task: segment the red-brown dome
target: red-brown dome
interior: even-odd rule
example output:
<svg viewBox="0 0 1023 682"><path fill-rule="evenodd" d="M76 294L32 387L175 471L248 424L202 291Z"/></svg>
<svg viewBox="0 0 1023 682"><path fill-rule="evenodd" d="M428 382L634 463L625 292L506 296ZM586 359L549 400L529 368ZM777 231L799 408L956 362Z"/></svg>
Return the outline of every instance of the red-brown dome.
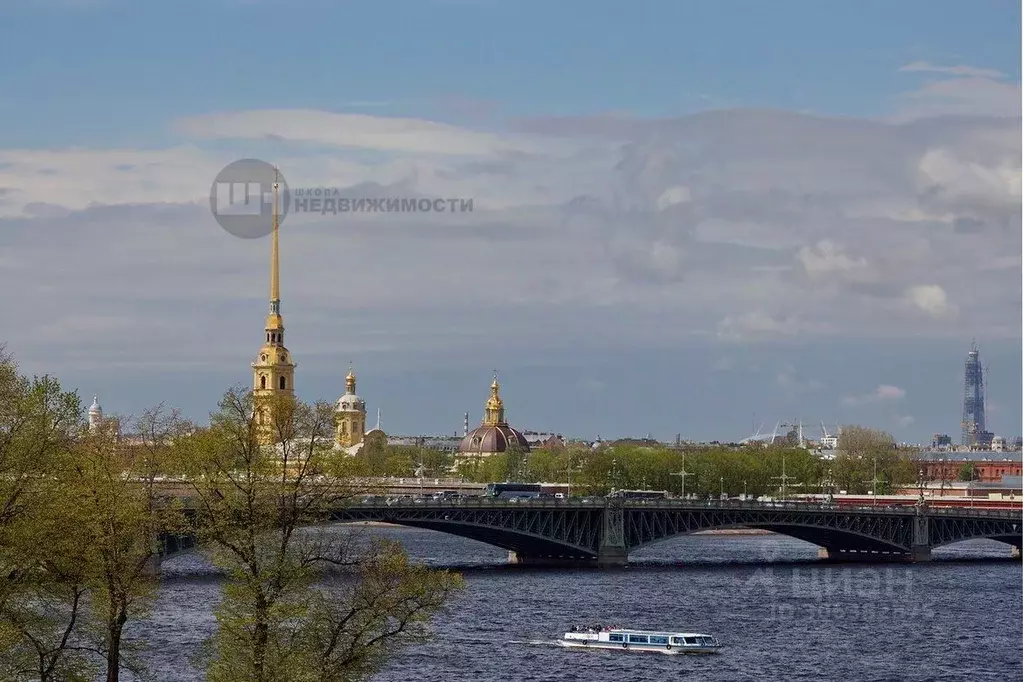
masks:
<svg viewBox="0 0 1023 682"><path fill-rule="evenodd" d="M459 452L465 454L489 454L506 452L510 443L515 443L525 452L529 452L529 445L522 433L505 424L497 425L483 425L476 428L463 438L459 445Z"/></svg>

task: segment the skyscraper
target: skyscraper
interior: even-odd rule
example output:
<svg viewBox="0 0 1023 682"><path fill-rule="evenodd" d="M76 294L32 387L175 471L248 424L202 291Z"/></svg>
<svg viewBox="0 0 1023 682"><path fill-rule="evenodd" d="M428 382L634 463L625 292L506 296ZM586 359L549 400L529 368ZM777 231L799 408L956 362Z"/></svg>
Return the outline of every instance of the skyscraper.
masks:
<svg viewBox="0 0 1023 682"><path fill-rule="evenodd" d="M990 445L990 437L986 425L984 376L976 343L972 343L965 363L962 429L962 444L971 447Z"/></svg>

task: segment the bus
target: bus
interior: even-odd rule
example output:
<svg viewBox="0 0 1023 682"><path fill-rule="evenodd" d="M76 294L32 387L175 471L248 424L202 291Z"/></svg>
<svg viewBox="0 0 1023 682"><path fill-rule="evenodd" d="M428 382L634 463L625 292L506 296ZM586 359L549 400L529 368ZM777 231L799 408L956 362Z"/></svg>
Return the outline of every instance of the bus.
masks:
<svg viewBox="0 0 1023 682"><path fill-rule="evenodd" d="M487 485L483 493L484 497L495 499L530 498L539 498L543 492L541 484L519 483L507 483L491 483Z"/></svg>
<svg viewBox="0 0 1023 682"><path fill-rule="evenodd" d="M669 495L668 491L638 490L617 490L610 493L609 497L629 499L667 499Z"/></svg>

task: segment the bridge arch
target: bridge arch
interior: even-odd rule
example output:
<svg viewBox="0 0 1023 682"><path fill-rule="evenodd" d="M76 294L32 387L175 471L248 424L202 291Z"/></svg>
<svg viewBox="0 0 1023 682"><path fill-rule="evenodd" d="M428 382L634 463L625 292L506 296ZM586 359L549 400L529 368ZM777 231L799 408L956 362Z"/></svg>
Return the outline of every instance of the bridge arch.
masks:
<svg viewBox="0 0 1023 682"><path fill-rule="evenodd" d="M710 523L649 538L628 546L629 551L647 547L680 537L694 534L709 530L730 529L749 529L764 530L794 538L826 549L839 548L852 551L888 554L902 554L909 551L909 547L881 540L861 532L825 528L817 525L788 523Z"/></svg>
<svg viewBox="0 0 1023 682"><path fill-rule="evenodd" d="M550 538L529 532L515 531L493 526L461 522L418 521L414 520L380 518L379 522L434 531L465 538L524 555L567 558L590 559L597 557L591 548L572 543L555 541ZM339 521L338 523L349 525L359 521Z"/></svg>
<svg viewBox="0 0 1023 682"><path fill-rule="evenodd" d="M352 506L338 511L333 516L332 521L343 523L373 521L437 531L478 541L507 550L523 557L579 561L593 561L598 555L603 509L594 507L570 509L551 507L544 508L447 507L416 505L387 509Z"/></svg>
<svg viewBox="0 0 1023 682"><path fill-rule="evenodd" d="M1016 537L997 534L992 534L988 535L978 535L958 538L945 541L938 544L932 545L932 549L941 547L945 547L972 540L991 540L1006 544L1019 550L1023 547L1023 542L1020 537Z"/></svg>

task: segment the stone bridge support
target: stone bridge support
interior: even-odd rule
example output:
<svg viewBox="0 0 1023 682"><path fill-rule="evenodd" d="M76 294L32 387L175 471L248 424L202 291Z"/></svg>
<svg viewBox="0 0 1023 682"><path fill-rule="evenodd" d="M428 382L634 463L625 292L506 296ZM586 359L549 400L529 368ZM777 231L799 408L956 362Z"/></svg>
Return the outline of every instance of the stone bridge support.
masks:
<svg viewBox="0 0 1023 682"><path fill-rule="evenodd" d="M614 500L607 507L604 512L597 558L596 563L598 567L605 567L624 566L628 564L628 550L626 545L624 515L620 500Z"/></svg>
<svg viewBox="0 0 1023 682"><path fill-rule="evenodd" d="M910 560L914 562L925 562L931 560L931 551L929 527L929 518L923 514L922 509L918 507L916 515L913 520L913 536L910 556Z"/></svg>

